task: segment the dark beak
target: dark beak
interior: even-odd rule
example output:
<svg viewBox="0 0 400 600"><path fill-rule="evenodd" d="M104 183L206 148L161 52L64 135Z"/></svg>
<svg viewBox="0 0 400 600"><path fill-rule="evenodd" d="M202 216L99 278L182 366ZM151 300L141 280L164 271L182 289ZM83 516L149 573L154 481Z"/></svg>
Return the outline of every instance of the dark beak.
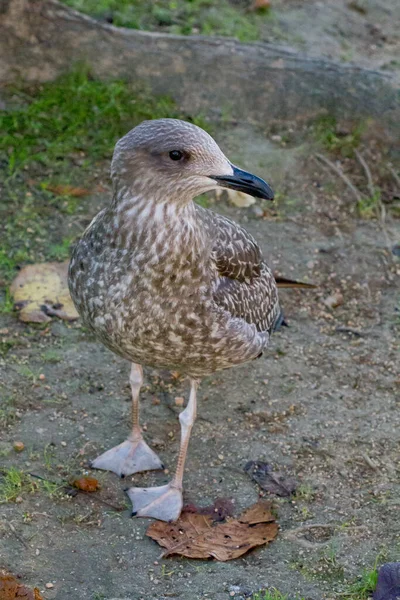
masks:
<svg viewBox="0 0 400 600"><path fill-rule="evenodd" d="M273 200L274 194L270 186L262 179L252 174L238 168L232 165L233 171L233 175L227 176L209 176L213 179L218 182L220 186L236 190L261 199Z"/></svg>

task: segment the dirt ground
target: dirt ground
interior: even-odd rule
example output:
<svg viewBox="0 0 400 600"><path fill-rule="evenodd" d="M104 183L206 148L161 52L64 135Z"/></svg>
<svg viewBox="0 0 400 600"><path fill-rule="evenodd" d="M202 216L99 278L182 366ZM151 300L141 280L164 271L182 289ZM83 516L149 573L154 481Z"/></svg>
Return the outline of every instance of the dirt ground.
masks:
<svg viewBox="0 0 400 600"><path fill-rule="evenodd" d="M281 530L276 542L229 563L172 558L160 559L161 549L145 535L149 520L132 520L124 490L127 485L150 485L166 483L176 460L179 438L177 397L187 396L188 386L179 376L146 370L146 386L142 393L142 419L146 438L164 459L168 472L140 474L121 482L114 474L95 472L103 488L94 495L66 496L61 484L86 471L89 460L124 439L129 430L130 398L128 383L129 365L102 347L78 324L55 321L41 330L19 323L14 315L1 315L0 329L8 344L1 361L1 386L3 397L3 424L0 449L2 469L13 467L58 483L60 487L26 476L16 500L0 505L1 563L31 585L38 585L47 600L154 599L178 598L182 600L244 598L261 589L274 587L294 598L298 594L309 600L341 598L364 568L399 557L399 450L399 262L391 250L400 237L399 225L388 206L385 219L359 219L351 192L333 172L314 161L310 147L297 141L291 144L238 127L219 139L233 160L267 176L284 197L278 207L263 214L259 208L238 209L221 200L214 208L243 223L258 240L271 266L283 275L317 283L316 290L281 290L281 302L290 326L275 335L263 358L240 368L216 374L202 381L197 422L192 435L185 479L185 501L205 506L218 498L231 498L238 511L256 501L261 491L242 469L248 460L265 460L298 481L298 492L290 499L273 498ZM109 200L107 192L85 200L87 219ZM11 449L14 441L22 441L26 448L19 454ZM355 182L362 182L363 174L353 161ZM379 156L380 167L388 157Z"/></svg>
<svg viewBox="0 0 400 600"><path fill-rule="evenodd" d="M229 563L160 557L161 548L145 535L150 519L130 519L130 505L123 490L130 485L161 485L169 479L178 453L179 430L177 398L188 396L188 385L179 375L145 369L145 386L141 394L144 436L166 463L166 472L139 474L121 481L116 475L88 470L89 460L125 439L129 431L130 412L129 365L109 352L78 323L68 324L55 320L46 328L21 324L14 313L0 313L0 564L29 584L38 586L46 600L184 600L249 598L259 590L274 587L294 600L366 599L350 590L364 570L400 557L400 411L399 339L400 327L399 257L392 250L400 241L399 201L400 195L398 155L388 154L383 141L364 141L358 148L367 162L367 172L351 149L349 160L338 154L333 142L329 150L313 143L295 124L272 132L226 122L216 137L232 161L265 177L277 192L277 202L272 208L264 204L238 209L223 199L211 206L241 223L257 238L270 265L282 276L315 283L316 290L281 290L280 298L289 326L274 335L262 359L205 379L200 386L198 416L192 435L185 477L185 502L205 507L219 498L230 498L239 512L265 494L243 469L248 460L263 460L297 481L297 491L290 499L272 497L281 531L273 543ZM267 39L301 49L308 53L399 72L398 0L383 3L372 0L309 2L276 3L278 18ZM52 219L52 236L78 233L109 200L106 165L100 177L105 191L83 199L80 213ZM102 483L100 492L67 496L64 486L81 473L92 473ZM333 168L337 159L358 190L361 202ZM15 485L4 486L10 467L18 473ZM12 449L15 441L22 441L25 449L19 454ZM370 194L369 168L378 194ZM315 158L322 151L330 163Z"/></svg>
<svg viewBox="0 0 400 600"><path fill-rule="evenodd" d="M397 24L400 18L400 6L396 0L383 1L377 0L311 0L279 0L270 3L276 10L276 23L272 22L266 30L263 39L280 43L285 43L316 57L324 56L334 60L346 62L354 62L367 68L377 68L399 73L399 60L400 38Z"/></svg>

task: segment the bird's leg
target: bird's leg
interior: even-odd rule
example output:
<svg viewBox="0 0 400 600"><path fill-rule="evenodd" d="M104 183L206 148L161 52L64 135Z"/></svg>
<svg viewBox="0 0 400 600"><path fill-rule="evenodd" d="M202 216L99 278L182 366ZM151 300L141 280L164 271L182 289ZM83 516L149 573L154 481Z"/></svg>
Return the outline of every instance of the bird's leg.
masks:
<svg viewBox="0 0 400 600"><path fill-rule="evenodd" d="M132 515L155 518L164 521L175 521L179 516L183 505L182 492L182 485L185 461L191 432L196 416L196 396L198 384L197 380L191 379L191 388L189 400L186 408L179 416L181 427L181 438L180 447L176 470L175 474L169 484L162 486L150 488L138 488L132 487L127 492L130 499L132 501L133 511Z"/></svg>
<svg viewBox="0 0 400 600"><path fill-rule="evenodd" d="M164 467L158 456L149 447L143 439L139 424L139 395L143 380L143 370L141 366L132 362L130 377L130 382L132 394L132 431L127 440L115 447L107 451L98 457L91 463L91 467L94 468L112 471L122 477L138 472L159 469L163 469Z"/></svg>

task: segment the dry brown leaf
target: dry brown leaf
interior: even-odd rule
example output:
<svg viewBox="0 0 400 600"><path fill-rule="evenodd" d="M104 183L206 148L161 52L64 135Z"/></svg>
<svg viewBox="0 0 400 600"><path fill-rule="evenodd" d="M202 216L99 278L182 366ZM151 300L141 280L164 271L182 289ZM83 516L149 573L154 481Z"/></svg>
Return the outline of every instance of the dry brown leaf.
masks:
<svg viewBox="0 0 400 600"><path fill-rule="evenodd" d="M271 4L270 0L255 0L250 8L251 11L264 10L271 8Z"/></svg>
<svg viewBox="0 0 400 600"><path fill-rule="evenodd" d="M266 501L260 501L246 509L239 518L239 522L251 525L259 523L270 523L275 521L274 517L271 511L271 504Z"/></svg>
<svg viewBox="0 0 400 600"><path fill-rule="evenodd" d="M17 580L10 574L4 571L0 571L0 600L43 600L38 588L30 589L23 585L19 584Z"/></svg>
<svg viewBox="0 0 400 600"><path fill-rule="evenodd" d="M274 472L270 464L262 461L248 461L245 466L244 469L254 481L256 481L261 488L272 494L282 497L287 497L294 493L297 486L296 482L292 479L279 472Z"/></svg>
<svg viewBox="0 0 400 600"><path fill-rule="evenodd" d="M15 302L14 306L19 312L20 321L42 323L51 321L51 316L55 316L68 321L76 320L79 316L74 306L69 292L67 283L68 261L61 263L47 263L25 266L19 273L12 283L10 290Z"/></svg>
<svg viewBox="0 0 400 600"><path fill-rule="evenodd" d="M213 522L220 522L225 521L227 517L233 517L234 511L234 505L231 499L225 498L216 498L213 504L207 506L199 507L192 503L185 505L183 509L185 513L186 512L194 513L202 515L210 516Z"/></svg>
<svg viewBox="0 0 400 600"><path fill-rule="evenodd" d="M239 557L254 547L265 544L273 540L278 532L278 527L270 510L270 504L264 501L260 501L246 511L237 519L231 519L224 523L213 526L213 522L210 516L184 512L175 523L168 523L157 521L151 524L146 533L150 537L167 549L163 556L177 554L191 558L207 559L213 557L220 561L227 561Z"/></svg>
<svg viewBox="0 0 400 600"><path fill-rule="evenodd" d="M98 480L92 477L87 476L83 476L85 477L78 478L73 481L73 486L78 489L87 492L93 492L97 491L100 487Z"/></svg>
<svg viewBox="0 0 400 600"><path fill-rule="evenodd" d="M91 194L91 191L87 189L79 187L75 187L70 185L53 185L49 184L51 185L47 185L46 189L60 196L65 196L82 197Z"/></svg>

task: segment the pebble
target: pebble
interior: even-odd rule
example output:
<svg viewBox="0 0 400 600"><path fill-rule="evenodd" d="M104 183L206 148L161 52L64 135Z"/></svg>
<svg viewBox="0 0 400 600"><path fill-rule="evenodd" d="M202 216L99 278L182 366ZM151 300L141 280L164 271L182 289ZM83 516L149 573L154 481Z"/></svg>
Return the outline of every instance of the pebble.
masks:
<svg viewBox="0 0 400 600"><path fill-rule="evenodd" d="M39 376L39 380L43 381L44 380L47 378L45 376L42 372Z"/></svg>
<svg viewBox="0 0 400 600"><path fill-rule="evenodd" d="M13 444L14 451L19 453L23 451L25 447L23 442L21 441L15 441Z"/></svg>
<svg viewBox="0 0 400 600"><path fill-rule="evenodd" d="M54 588L54 584L50 582L49 582L45 584L45 586L47 589L51 589Z"/></svg>
<svg viewBox="0 0 400 600"><path fill-rule="evenodd" d="M324 299L323 302L328 308L335 308L343 304L344 299L342 294L338 292L331 295Z"/></svg>
<svg viewBox="0 0 400 600"><path fill-rule="evenodd" d="M61 441L61 446L66 447L67 446L67 442L63 441Z"/></svg>

